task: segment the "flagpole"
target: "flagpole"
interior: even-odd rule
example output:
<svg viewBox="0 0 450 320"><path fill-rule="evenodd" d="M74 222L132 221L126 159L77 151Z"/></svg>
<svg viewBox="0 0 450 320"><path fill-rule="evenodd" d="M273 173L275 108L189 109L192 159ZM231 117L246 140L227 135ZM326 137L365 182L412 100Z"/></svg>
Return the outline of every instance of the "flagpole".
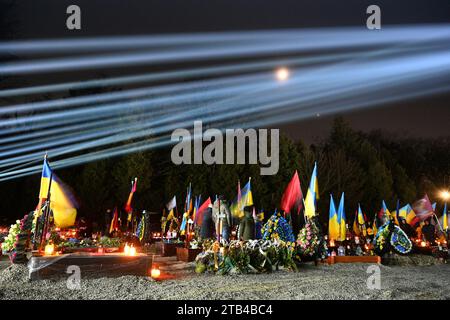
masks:
<svg viewBox="0 0 450 320"><path fill-rule="evenodd" d="M51 187L53 174L52 170L50 170L50 174L48 190L47 195L46 203L47 203L44 214L44 219L43 230L41 236L39 248L40 251L42 251L42 248L44 240L45 239L48 227L48 223L50 211L50 207ZM47 152L44 157L44 161L46 161L48 165L47 159L48 155L47 156Z"/></svg>
<svg viewBox="0 0 450 320"><path fill-rule="evenodd" d="M436 214L433 212L433 215L435 218L441 231L442 232L444 233L443 227L442 227L438 218Z"/></svg>

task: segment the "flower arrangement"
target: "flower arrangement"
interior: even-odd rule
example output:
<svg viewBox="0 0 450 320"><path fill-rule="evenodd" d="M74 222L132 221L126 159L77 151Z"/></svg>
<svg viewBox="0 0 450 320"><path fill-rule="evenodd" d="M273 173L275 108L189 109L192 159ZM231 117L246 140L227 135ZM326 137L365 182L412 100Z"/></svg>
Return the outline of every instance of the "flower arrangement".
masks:
<svg viewBox="0 0 450 320"><path fill-rule="evenodd" d="M8 236L4 237L4 241L2 244L2 251L5 252L11 252L14 248L15 243L17 239L17 237L20 232L20 228L21 222L20 220L16 220L16 223L11 225L9 231Z"/></svg>
<svg viewBox="0 0 450 320"><path fill-rule="evenodd" d="M138 237L140 241L142 241L144 237L145 233L145 218L143 215L138 225L135 233L136 237Z"/></svg>
<svg viewBox="0 0 450 320"><path fill-rule="evenodd" d="M404 231L402 230L397 226L395 226L395 228L391 236L390 243L391 245L397 253L402 254L407 254L411 251L413 246L412 243Z"/></svg>
<svg viewBox="0 0 450 320"><path fill-rule="evenodd" d="M31 212L29 215L25 215L23 219L16 221L16 224L11 226L10 231L7 237L6 245L2 244L2 248L10 254L10 259L12 263L26 263L27 259L26 254L26 250L28 249L31 238L31 232L34 215Z"/></svg>
<svg viewBox="0 0 450 320"><path fill-rule="evenodd" d="M208 250L202 252L198 254L195 260L195 266L196 264L195 270L197 273L210 272L214 272L215 270L215 264L214 253L212 250ZM217 256L219 260L218 260L221 264L222 255L217 255Z"/></svg>
<svg viewBox="0 0 450 320"><path fill-rule="evenodd" d="M251 273L271 272L280 268L284 268L292 270L296 270L296 266L293 257L295 243L277 240L273 241L269 240L259 240L239 241L235 240L227 244L223 244L218 251L217 243L203 242L204 251L196 257L196 272L216 271L220 274Z"/></svg>
<svg viewBox="0 0 450 320"><path fill-rule="evenodd" d="M99 239L98 244L102 246L103 247L119 247L122 245L123 241L119 238L111 238L104 236Z"/></svg>
<svg viewBox="0 0 450 320"><path fill-rule="evenodd" d="M378 255L379 254L386 252L388 248L388 238L390 234L390 231L387 224L384 224L386 225L381 226L378 231L375 238L375 251Z"/></svg>
<svg viewBox="0 0 450 320"><path fill-rule="evenodd" d="M375 238L375 252L380 255L385 253L391 249L400 254L406 254L411 252L413 246L412 243L404 231L402 230L391 221L389 221L380 228Z"/></svg>
<svg viewBox="0 0 450 320"><path fill-rule="evenodd" d="M295 238L293 234L292 228L285 218L279 213L274 213L262 228L262 240L280 240L288 242L295 242Z"/></svg>
<svg viewBox="0 0 450 320"><path fill-rule="evenodd" d="M299 232L296 244L297 244L297 253L296 258L299 259L303 256L306 257L313 257L317 259L325 259L327 256L327 247L326 242L321 233L318 227L315 222L312 220L306 222L305 226Z"/></svg>

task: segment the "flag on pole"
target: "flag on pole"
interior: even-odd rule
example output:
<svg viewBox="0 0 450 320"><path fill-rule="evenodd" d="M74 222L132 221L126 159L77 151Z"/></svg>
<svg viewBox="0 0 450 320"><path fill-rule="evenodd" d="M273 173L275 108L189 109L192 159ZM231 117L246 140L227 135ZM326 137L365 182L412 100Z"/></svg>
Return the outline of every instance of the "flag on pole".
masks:
<svg viewBox="0 0 450 320"><path fill-rule="evenodd" d="M52 177L51 192L50 207L53 213L54 223L56 227L62 228L66 228L74 225L75 223L77 212L77 204L73 194L69 191L69 187L67 187L54 173Z"/></svg>
<svg viewBox="0 0 450 320"><path fill-rule="evenodd" d="M344 191L341 196L341 197L338 210L338 214L339 232L339 237L338 241L344 241L346 238L346 217L344 207Z"/></svg>
<svg viewBox="0 0 450 320"><path fill-rule="evenodd" d="M390 218L391 214L384 200L382 200L382 209L384 213L385 213L388 218L389 216Z"/></svg>
<svg viewBox="0 0 450 320"><path fill-rule="evenodd" d="M114 211L110 226L109 232L110 234L119 229L118 214L117 208L114 208Z"/></svg>
<svg viewBox="0 0 450 320"><path fill-rule="evenodd" d="M306 197L304 201L305 203L305 212L304 210L305 217L309 217L307 218L313 217L316 213L316 202L319 198L318 182L317 173L317 162L315 162L313 171L312 173L310 182Z"/></svg>
<svg viewBox="0 0 450 320"><path fill-rule="evenodd" d="M197 196L196 196L194 201L194 205L192 217L193 222L195 225L196 220L196 216L199 208L201 199L201 195Z"/></svg>
<svg viewBox="0 0 450 320"><path fill-rule="evenodd" d="M442 220L442 227L444 231L448 229L448 220L447 207L447 203L445 203L443 211Z"/></svg>
<svg viewBox="0 0 450 320"><path fill-rule="evenodd" d="M338 220L338 216L334 202L332 195L330 194L329 218L329 238L334 240L338 240L340 239L339 234L340 236L340 226Z"/></svg>
<svg viewBox="0 0 450 320"><path fill-rule="evenodd" d="M417 201L413 204L413 209L415 213L415 217L413 221L411 221L410 225L415 225L419 222L426 220L434 214L434 211L431 203L427 195L426 194L423 198Z"/></svg>
<svg viewBox="0 0 450 320"><path fill-rule="evenodd" d="M52 171L49 165L46 157L45 156L44 160L41 178L40 188L39 197L41 199L46 199L48 196L50 185L50 181L52 178Z"/></svg>
<svg viewBox="0 0 450 320"><path fill-rule="evenodd" d="M394 219L394 221L396 225L400 225L399 221L400 215L400 201L398 198L397 201L396 210L392 215Z"/></svg>
<svg viewBox="0 0 450 320"><path fill-rule="evenodd" d="M173 197L166 205L167 210L171 211L173 209L177 207L176 200L176 196L174 195Z"/></svg>
<svg viewBox="0 0 450 320"><path fill-rule="evenodd" d="M356 211L354 218L353 227L353 231L356 236L359 236L360 235L360 231L358 223L358 211Z"/></svg>
<svg viewBox="0 0 450 320"><path fill-rule="evenodd" d="M187 187L186 201L185 199L184 213L185 212L189 211L190 208L192 204L191 201L191 195L192 191L191 184L190 182L188 189Z"/></svg>
<svg viewBox="0 0 450 320"><path fill-rule="evenodd" d="M137 179L137 177L135 177L134 181L131 182L131 190L127 201L125 206L125 210L127 213L128 214L127 221L131 222L132 220L132 209L131 204L133 196L136 191Z"/></svg>
<svg viewBox="0 0 450 320"><path fill-rule="evenodd" d="M356 235L359 236L362 234L364 236L368 235L367 234L366 224L365 217L362 211L360 204L358 204L358 209L356 213L353 226L353 230Z"/></svg>
<svg viewBox="0 0 450 320"><path fill-rule="evenodd" d="M384 200L382 200L382 205L380 210L378 214L378 219L380 222L384 220L384 221L388 221L390 219L391 215L391 214L388 209Z"/></svg>
<svg viewBox="0 0 450 320"><path fill-rule="evenodd" d="M189 218L189 215L193 208L192 199L192 191L191 182L188 187L187 190L186 198L185 202L184 211L180 228L180 235L184 235L186 231Z"/></svg>
<svg viewBox="0 0 450 320"><path fill-rule="evenodd" d="M253 205L253 198L251 188L251 179L250 177L246 185L238 193L238 195L235 200L230 207L230 210L234 216L241 218L244 214L244 210L243 212L244 207Z"/></svg>
<svg viewBox="0 0 450 320"><path fill-rule="evenodd" d="M174 218L174 214L173 207L169 212L168 216L167 217L166 221L169 221L173 219Z"/></svg>
<svg viewBox="0 0 450 320"><path fill-rule="evenodd" d="M396 211L396 217L397 215L399 219L402 218L406 220L407 220L408 216L412 209L410 205L408 204L400 208L398 214Z"/></svg>
<svg viewBox="0 0 450 320"><path fill-rule="evenodd" d="M406 222L410 225L412 226L414 222L415 218L416 220L416 215L411 205L408 204L406 207ZM402 213L402 208L401 210L401 215Z"/></svg>
<svg viewBox="0 0 450 320"><path fill-rule="evenodd" d="M211 199L209 196L204 203L198 208L195 218L195 223L199 226L201 226L203 221L203 216L211 203L212 205Z"/></svg>
<svg viewBox="0 0 450 320"><path fill-rule="evenodd" d="M372 235L376 236L375 235L377 234L378 230L376 221L376 217L375 216L373 221L372 228Z"/></svg>
<svg viewBox="0 0 450 320"><path fill-rule="evenodd" d="M231 203L230 208L231 213L236 217L240 217L244 215L243 214L240 209L239 205L241 202L242 196L240 184L240 180L238 178L237 191L237 195L234 201ZM217 197L216 195L216 199L217 201Z"/></svg>
<svg viewBox="0 0 450 320"><path fill-rule="evenodd" d="M299 214L302 207L302 199L303 197L300 185L300 181L299 179L297 169L294 174L286 188L284 192L281 200L281 204L280 208L287 213L291 213L291 212L295 207L297 210L297 214Z"/></svg>
<svg viewBox="0 0 450 320"><path fill-rule="evenodd" d="M50 200L50 208L53 213L54 223L56 227L62 228L66 228L74 225L76 218L78 205L69 187L63 183L51 169L49 165L46 157L45 157L43 166L39 196L41 203L46 200ZM50 199L46 199L49 197L50 195Z"/></svg>

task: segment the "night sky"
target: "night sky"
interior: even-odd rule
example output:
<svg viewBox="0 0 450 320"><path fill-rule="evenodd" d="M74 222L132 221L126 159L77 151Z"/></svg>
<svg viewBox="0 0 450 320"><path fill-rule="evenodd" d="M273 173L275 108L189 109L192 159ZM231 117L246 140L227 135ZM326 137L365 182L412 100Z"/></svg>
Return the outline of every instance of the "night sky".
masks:
<svg viewBox="0 0 450 320"><path fill-rule="evenodd" d="M26 0L20 1L0 0L0 31L3 40L83 37L167 33L294 28L346 26L358 26L365 25L366 15L365 11L368 5L377 3L382 9L382 25L397 24L450 23L450 2L446 0L409 1L401 0L372 1L358 0L333 1L317 0L164 0L153 1L121 0L96 0L74 1ZM400 135L420 137L435 137L449 134L450 112L449 107L450 93L443 95L358 111L343 114L352 124L354 128L363 130L382 129ZM300 138L312 142L322 137L327 133L332 116L309 119L284 125L280 128L294 138ZM64 74L55 78L51 76L28 78L22 77L0 82L0 88L41 84L42 82L71 81L73 76ZM70 3L80 5L82 12L82 30L70 31L65 28L66 15L65 10ZM106 77L117 74L117 71L106 71L76 75L83 78Z"/></svg>

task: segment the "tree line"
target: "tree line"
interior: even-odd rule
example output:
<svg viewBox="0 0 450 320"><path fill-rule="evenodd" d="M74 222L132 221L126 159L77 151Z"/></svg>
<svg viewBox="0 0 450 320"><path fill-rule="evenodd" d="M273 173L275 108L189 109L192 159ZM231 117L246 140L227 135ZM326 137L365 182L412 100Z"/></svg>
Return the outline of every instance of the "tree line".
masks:
<svg viewBox="0 0 450 320"><path fill-rule="evenodd" d="M330 193L337 201L341 193L345 192L346 216L352 219L359 203L368 217L372 217L381 207L381 201L385 200L391 210L395 210L397 199L403 204L410 203L426 193L436 201L436 192L450 182L450 138L423 139L394 137L380 130L367 133L355 131L343 118L339 117L334 120L329 136L317 144L308 145L301 141L294 141L284 134L280 136L279 157L280 167L278 173L272 176L261 176L259 165L174 165L170 159L171 148L156 149L98 161L56 171L59 177L71 187L79 203L79 215L93 220L102 219L105 211L116 206L120 208L126 202L131 186L131 180L138 176L137 190L133 200L133 208L138 211L145 210L160 212L173 195L177 196L178 208L182 212L187 186L191 182L194 196L201 194L204 201L208 196L222 195L231 202L237 194L237 180L241 181L242 188L250 176L254 201L257 208L265 210L266 216L279 207L281 195L296 169L299 174L302 190L305 197L315 160L318 164L319 196L318 209L322 222L327 220ZM2 197L0 204L4 224L21 217L36 206L39 187L40 176L36 175L16 180L3 182L0 186Z"/></svg>

